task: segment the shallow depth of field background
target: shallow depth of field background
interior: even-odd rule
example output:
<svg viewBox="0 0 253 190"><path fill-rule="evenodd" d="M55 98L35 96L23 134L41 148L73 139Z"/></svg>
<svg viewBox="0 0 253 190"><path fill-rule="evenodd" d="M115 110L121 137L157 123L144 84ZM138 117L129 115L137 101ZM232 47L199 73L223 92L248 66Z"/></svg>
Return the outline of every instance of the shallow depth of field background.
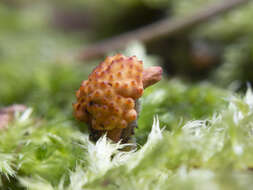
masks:
<svg viewBox="0 0 253 190"><path fill-rule="evenodd" d="M83 56L88 48L105 40L114 38L122 34L133 31L167 18L173 20L190 18L205 8L224 3L219 0L80 0L73 1L59 0L50 1L13 0L1 0L0 5L0 107L16 104L23 104L30 108L31 115L27 116L17 115L7 128L0 131L0 157L1 189L75 189L209 189L249 189L252 184L253 151L252 138L253 105L250 90L253 79L253 2L249 1L241 4L226 12L222 12L211 18L207 18L175 33L161 36L157 35L155 39L144 42L137 39L128 43L122 48L109 48L104 54L87 58ZM144 62L144 66L158 65L162 67L164 72L162 81L146 90L142 100L142 110L138 122L139 126L134 137L137 146L140 162L131 171L127 171L126 157L115 161L111 158L120 153L112 143L101 149L114 150L106 154L109 162L100 167L102 157L90 151L99 152L99 147L93 147L87 139L83 140L83 135L87 137L87 126L76 121L72 114L72 104L75 100L75 92L93 69L97 65L107 56L120 53L129 56L135 55ZM154 116L157 116L164 134L164 138L149 148L144 148L151 130ZM192 122L192 129L197 129L188 133L184 132L188 122ZM228 4L233 1L223 0Z"/></svg>

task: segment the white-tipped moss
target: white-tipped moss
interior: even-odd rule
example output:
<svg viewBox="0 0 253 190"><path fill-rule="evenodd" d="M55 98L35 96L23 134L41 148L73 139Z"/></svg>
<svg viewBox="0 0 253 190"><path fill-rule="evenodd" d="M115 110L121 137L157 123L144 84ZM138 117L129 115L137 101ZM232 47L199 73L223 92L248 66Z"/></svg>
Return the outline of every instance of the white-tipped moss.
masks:
<svg viewBox="0 0 253 190"><path fill-rule="evenodd" d="M242 189L253 184L250 180L253 176L248 170L253 166L253 148L252 137L253 121L252 92L250 88L244 97L228 97L229 105L223 110L204 120L193 120L169 131L165 129L161 131L158 116L154 117L154 121L145 144L137 149L130 151L122 151L127 145L113 142L103 136L95 143L91 142L86 134L82 134L62 122L52 124L48 123L35 127L25 139L17 137L15 145L21 145L23 141L25 146L12 157L6 157L10 168L5 166L5 171L9 170L9 175L17 174L19 184L31 190L43 189L66 190L103 189L200 189L208 188L215 189L232 189ZM17 119L10 127L21 126L20 131L22 133L31 127L34 119L27 117L26 122Z"/></svg>
<svg viewBox="0 0 253 190"><path fill-rule="evenodd" d="M14 155L12 154L0 153L0 171L1 175L5 175L8 179L10 177L8 176L14 177L16 173L14 169L14 165L13 162L15 159Z"/></svg>
<svg viewBox="0 0 253 190"><path fill-rule="evenodd" d="M22 183L20 184L30 190L56 190L56 188L55 188L47 181L39 177L35 178L29 178L25 177L27 178L19 178L19 182Z"/></svg>

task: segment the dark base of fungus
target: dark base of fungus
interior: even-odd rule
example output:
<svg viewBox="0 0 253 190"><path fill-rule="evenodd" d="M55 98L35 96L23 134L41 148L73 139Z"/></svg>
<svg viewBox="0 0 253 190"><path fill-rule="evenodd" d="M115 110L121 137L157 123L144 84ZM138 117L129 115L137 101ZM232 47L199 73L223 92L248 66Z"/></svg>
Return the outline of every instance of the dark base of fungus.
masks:
<svg viewBox="0 0 253 190"><path fill-rule="evenodd" d="M121 139L121 143L126 143L130 140L132 135L134 135L134 128L137 128L137 123L138 122L134 121L127 127L123 129L117 128L109 131L97 130L96 130L91 127L89 127L90 136L89 137L91 141L96 142L99 138L105 134L107 134L107 137L114 141L115 142L119 142Z"/></svg>
<svg viewBox="0 0 253 190"><path fill-rule="evenodd" d="M137 120L136 120L131 123L125 128L124 129L118 128L109 131L103 130L95 130L94 128L90 127L89 128L90 135L89 137L91 141L96 142L99 138L105 134L107 134L107 137L112 140L112 141L117 142L121 141L121 143L126 143L130 140L132 135L134 135L134 129L138 127L137 122ZM137 115L139 115L140 109L140 100L137 100L135 103L135 109L137 113Z"/></svg>

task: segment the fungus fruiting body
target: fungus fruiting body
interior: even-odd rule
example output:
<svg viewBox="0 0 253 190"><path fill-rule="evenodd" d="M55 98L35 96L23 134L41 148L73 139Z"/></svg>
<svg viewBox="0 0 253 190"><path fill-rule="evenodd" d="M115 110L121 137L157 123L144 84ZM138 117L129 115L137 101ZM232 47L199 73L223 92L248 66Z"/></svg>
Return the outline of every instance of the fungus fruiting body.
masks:
<svg viewBox="0 0 253 190"><path fill-rule="evenodd" d="M124 130L129 132L129 128L137 119L137 100L142 96L144 88L160 80L161 78L162 71L160 67L152 67L147 70L143 70L143 62L138 60L135 56L131 57L128 57L118 54L112 57L107 57L104 62L97 66L89 76L87 80L83 81L79 89L76 93L77 103L73 104L74 114L77 119L86 123L90 126L91 136L95 140L106 132L108 137L115 141L121 140ZM132 134L125 134L126 137ZM130 133L134 133L132 129Z"/></svg>

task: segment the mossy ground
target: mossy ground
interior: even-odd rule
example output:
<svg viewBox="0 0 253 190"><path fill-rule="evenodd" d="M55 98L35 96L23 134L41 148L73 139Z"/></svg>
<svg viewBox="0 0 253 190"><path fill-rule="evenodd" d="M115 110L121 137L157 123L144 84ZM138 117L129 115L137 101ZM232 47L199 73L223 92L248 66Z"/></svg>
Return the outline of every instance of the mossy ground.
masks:
<svg viewBox="0 0 253 190"><path fill-rule="evenodd" d="M252 141L253 117L253 97L250 87L245 95L236 93L230 89L219 87L235 80L239 80L243 83L248 79L244 73L248 66L248 62L252 61L250 40L232 40L224 47L224 64L211 73L209 81L194 82L169 77L165 72L163 81L147 89L142 99L142 109L138 122L135 137L137 149L129 152L120 151L125 145L113 143L103 137L95 144L88 140L87 125L76 122L72 115L72 104L75 100L75 92L81 83L100 60L92 62L81 63L73 59L71 52L82 46L82 41L89 43L88 35L84 34L62 33L48 24L48 17L50 10L46 5L42 4L13 9L0 2L0 106L5 106L16 103L24 104L30 107L23 113L16 113L14 121L10 123L6 129L1 130L0 137L0 157L1 189L13 189L50 190L55 189L64 190L101 189L252 189L253 145ZM193 32L192 36L206 36L211 39L219 40L222 36L231 37L222 18L215 29L213 22L208 25L214 31L220 26L219 32L209 32L201 28ZM123 53L139 55L147 65L159 63L158 57L147 55L140 43L129 46ZM253 25L245 20L253 13L249 7L238 13L241 17L245 18L243 24L248 27L244 32L245 38L252 39L251 29ZM174 4L175 14L180 14L179 8L190 4ZM240 25L236 22L232 28L238 36ZM232 63L234 69L227 73L228 63ZM228 20L233 20L233 14L227 16ZM242 61L242 67L236 65ZM150 6L156 5L150 1ZM130 0L128 6L133 5Z"/></svg>

